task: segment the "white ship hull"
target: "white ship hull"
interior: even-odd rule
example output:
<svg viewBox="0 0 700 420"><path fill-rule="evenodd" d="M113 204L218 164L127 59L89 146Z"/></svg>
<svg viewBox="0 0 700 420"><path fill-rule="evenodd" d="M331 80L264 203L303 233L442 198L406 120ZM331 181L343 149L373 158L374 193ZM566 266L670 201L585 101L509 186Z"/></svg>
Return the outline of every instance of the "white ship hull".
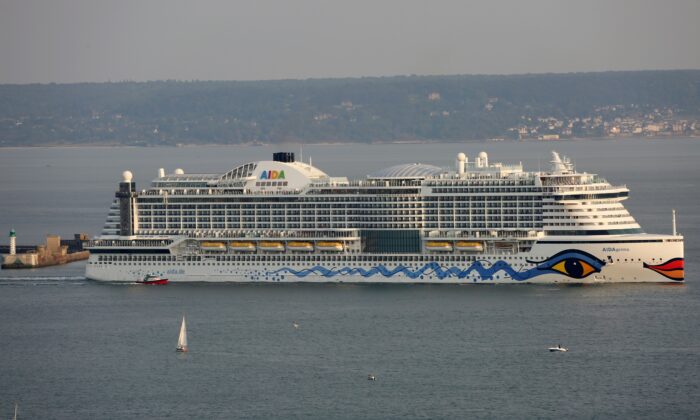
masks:
<svg viewBox="0 0 700 420"><path fill-rule="evenodd" d="M273 258L263 258L259 261L224 261L221 257L206 255L199 261L156 262L142 261L99 262L96 255L91 256L87 266L87 277L93 280L113 282L133 282L149 274L164 276L172 282L265 282L273 283L292 282L327 283L498 283L576 284L593 283L655 283L664 282L679 283L683 281L683 238L679 236L653 235L630 235L623 237L592 238L588 239L560 237L550 242L540 240L529 253L462 255L427 254L377 256L364 255L374 261L358 261L363 255L322 255L320 261L277 261Z"/></svg>
<svg viewBox="0 0 700 420"><path fill-rule="evenodd" d="M131 172L125 170L101 236L86 245L91 253L86 272L88 278L101 281L132 282L152 274L175 282L275 282L422 283L547 283L683 282L683 237L676 234L674 215L672 235L647 235L621 203L630 195L626 185L612 185L595 174L576 172L571 161L552 151L551 172L524 172L521 165L490 164L486 152L480 152L472 164L463 153L458 154L454 172L433 165L409 164L392 166L360 180L332 177L312 165L295 161L292 153L275 153L273 160L244 163L222 174L186 174L180 168L168 176L161 170L149 189L138 192Z"/></svg>

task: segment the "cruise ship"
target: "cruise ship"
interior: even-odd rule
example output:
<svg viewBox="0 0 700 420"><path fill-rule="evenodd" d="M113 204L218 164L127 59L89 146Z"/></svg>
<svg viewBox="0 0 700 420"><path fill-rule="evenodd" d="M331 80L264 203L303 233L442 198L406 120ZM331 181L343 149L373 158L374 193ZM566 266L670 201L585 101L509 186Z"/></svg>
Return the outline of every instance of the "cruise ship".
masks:
<svg viewBox="0 0 700 420"><path fill-rule="evenodd" d="M447 168L416 163L385 167L361 179L332 176L307 162L295 161L294 153L278 152L271 159L244 163L222 174L188 174L180 168L168 174L161 168L148 189L137 190L131 171L124 172L101 235L85 244L90 252L85 276L96 281L135 282L149 276L167 277L170 282L270 282L437 283L553 283L684 282L684 238L676 233L674 216L672 234L647 234L622 205L630 192L625 185L612 185L596 174L577 171L570 160L552 151L551 170L534 172L523 170L522 164L512 165L491 162L484 151L470 159L462 152Z"/></svg>

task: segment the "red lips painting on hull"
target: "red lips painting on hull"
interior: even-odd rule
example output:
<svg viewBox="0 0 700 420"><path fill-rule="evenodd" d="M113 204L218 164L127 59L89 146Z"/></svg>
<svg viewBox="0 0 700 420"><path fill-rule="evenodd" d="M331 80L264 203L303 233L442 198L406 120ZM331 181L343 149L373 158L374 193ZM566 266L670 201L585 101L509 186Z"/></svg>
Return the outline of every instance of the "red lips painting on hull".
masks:
<svg viewBox="0 0 700 420"><path fill-rule="evenodd" d="M669 260L662 264L656 265L643 264L644 268L650 269L672 280L679 281L684 281L684 258L675 258L670 260Z"/></svg>

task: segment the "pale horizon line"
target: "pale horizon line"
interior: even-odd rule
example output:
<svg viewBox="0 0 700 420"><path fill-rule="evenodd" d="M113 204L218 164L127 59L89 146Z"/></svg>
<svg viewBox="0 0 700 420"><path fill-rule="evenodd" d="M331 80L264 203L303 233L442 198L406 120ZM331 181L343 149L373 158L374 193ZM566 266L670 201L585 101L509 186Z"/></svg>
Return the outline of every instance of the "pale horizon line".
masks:
<svg viewBox="0 0 700 420"><path fill-rule="evenodd" d="M434 73L418 74L414 73L410 74L375 75L347 76L312 77L303 78L299 77L260 79L183 79L171 78L136 80L132 79L92 81L48 82L0 82L0 86L23 86L46 85L74 85L97 84L124 84L131 83L135 84L159 82L194 83L202 82L209 83L227 82L242 83L271 82L283 82L325 80L351 80L396 78L400 77L411 78L452 77L466 77L492 76L503 77L526 76L561 75L575 75L608 73L681 72L700 71L700 68L653 68L655 69L591 70L560 72L555 71L547 72L501 73L450 73L442 74Z"/></svg>

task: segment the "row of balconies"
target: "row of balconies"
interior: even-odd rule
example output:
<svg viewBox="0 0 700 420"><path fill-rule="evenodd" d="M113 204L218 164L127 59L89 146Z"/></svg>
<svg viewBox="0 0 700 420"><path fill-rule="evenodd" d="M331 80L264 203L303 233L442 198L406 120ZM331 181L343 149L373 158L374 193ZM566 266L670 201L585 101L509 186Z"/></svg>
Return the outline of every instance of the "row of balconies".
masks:
<svg viewBox="0 0 700 420"><path fill-rule="evenodd" d="M207 224L210 223L223 223L227 222L231 223L246 222L277 222L284 223L325 221L344 222L367 221L367 222L398 221L422 221L420 220L448 222L453 220L460 221L500 220L515 221L529 221L535 219L540 219L537 214L531 214L527 215L519 214L503 214L494 212L486 214L475 214L443 215L429 214L422 216L400 215L402 216L382 215L364 215L360 216L356 215L346 216L339 215L331 216L322 216L298 217L292 218L263 216L255 217L221 217L199 218L185 217L181 218L175 217L166 218L162 217L144 217L140 219L140 224L174 222ZM551 218L545 218L551 220L556 218Z"/></svg>
<svg viewBox="0 0 700 420"><path fill-rule="evenodd" d="M301 218L305 219L321 217L351 218L362 217L387 217L424 216L433 217L438 216L455 217L453 216L461 217L487 214L492 215L538 215L543 213L539 210L525 209L471 209L467 211L458 211L442 209L438 210L429 209L422 212L417 211L401 212L372 211L366 212L350 212L344 213L332 212L303 213L297 212L284 214L279 212L267 213L257 213L251 212L220 214L201 213L197 214L185 213L170 213L166 214L143 211L138 213L141 220L152 218L156 220L173 219L178 219L182 218L187 220L215 218L214 219L222 218L235 219L242 218L247 219L251 218L256 219L275 217L291 219L297 219ZM549 217L553 217L557 214L550 214ZM625 211L624 215L629 215Z"/></svg>
<svg viewBox="0 0 700 420"><path fill-rule="evenodd" d="M436 229L440 228L461 229L502 229L537 229L544 225L539 221L530 221L526 222L520 221L491 221L455 222L394 222L372 222L364 223L360 222L349 225L347 223L326 221L314 223L232 223L226 224L222 223L206 224L146 224L140 225L140 231L161 230L172 229L172 233L182 233L181 230L214 229L279 229L283 230L298 229L345 229L349 228L360 229Z"/></svg>

